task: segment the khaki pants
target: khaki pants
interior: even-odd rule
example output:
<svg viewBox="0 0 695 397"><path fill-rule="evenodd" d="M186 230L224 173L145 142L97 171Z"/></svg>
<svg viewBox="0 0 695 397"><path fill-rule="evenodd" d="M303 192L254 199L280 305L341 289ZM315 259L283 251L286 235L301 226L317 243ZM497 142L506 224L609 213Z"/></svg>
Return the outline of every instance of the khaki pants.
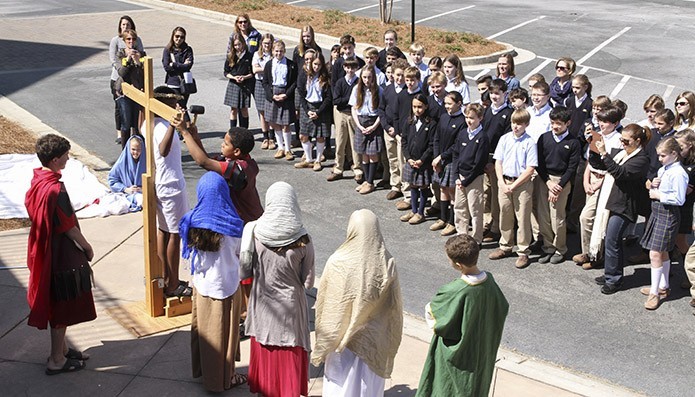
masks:
<svg viewBox="0 0 695 397"><path fill-rule="evenodd" d="M598 201L599 190L592 195L587 194L584 207L581 212L579 217L580 227L580 233L582 253L588 254L590 249L590 240L593 229L593 225L596 214L596 209ZM590 181L592 184L602 178L598 178L595 174L591 173L590 176Z"/></svg>
<svg viewBox="0 0 695 397"><path fill-rule="evenodd" d="M499 195L500 215L500 227L501 237L499 243L501 249L508 252L512 250L514 245L514 231L515 219L518 224L516 239L516 244L518 247L518 253L528 255L530 252L529 247L532 235L531 224L532 199L533 195L533 183L528 181L521 186L517 187L515 191L510 195L504 194L500 191ZM514 182L507 180L502 180L500 184L510 185Z"/></svg>
<svg viewBox="0 0 695 397"><path fill-rule="evenodd" d="M403 165L401 160L402 156L401 151L401 139L400 135L390 136L385 130L384 134L384 138L387 160L388 158L388 168L390 175L390 181L391 189L395 191L401 191L401 172Z"/></svg>
<svg viewBox="0 0 695 397"><path fill-rule="evenodd" d="M483 227L483 176L480 175L466 187L455 187L454 216L456 229L458 234L468 234L469 225L473 226L470 234L479 244L482 243Z"/></svg>
<svg viewBox="0 0 695 397"><path fill-rule="evenodd" d="M490 174L486 173L484 175L484 220L485 227L492 233L499 234L499 211L500 213L499 205L498 192L499 190L496 172L493 170Z"/></svg>
<svg viewBox="0 0 695 397"><path fill-rule="evenodd" d="M686 254L684 262L684 266L687 277L691 285L690 292L692 298L695 299L695 241L689 249Z"/></svg>
<svg viewBox="0 0 695 397"><path fill-rule="evenodd" d="M531 223L532 234L532 238L536 241L540 239L540 229L538 217L538 211L537 206L539 190L540 190L540 185L544 183L535 171L531 179L533 186L532 208L530 221Z"/></svg>
<svg viewBox="0 0 695 397"><path fill-rule="evenodd" d="M355 131L352 116L348 113L339 112L335 106L334 108L335 138L336 147L335 150L335 164L333 172L337 174L342 174L347 152L350 149L353 163L352 169L356 176L360 176L364 174L361 168L361 156L354 150L354 135Z"/></svg>
<svg viewBox="0 0 695 397"><path fill-rule="evenodd" d="M551 254L558 253L564 256L567 252L566 239L566 205L571 189L571 182L568 182L559 195L557 202L554 203L548 202L549 192L547 185L539 178L541 182L538 184L539 190L536 195L537 199L537 211L540 230L543 240L543 251L547 254ZM549 178L552 182L559 183L561 177L549 175Z"/></svg>

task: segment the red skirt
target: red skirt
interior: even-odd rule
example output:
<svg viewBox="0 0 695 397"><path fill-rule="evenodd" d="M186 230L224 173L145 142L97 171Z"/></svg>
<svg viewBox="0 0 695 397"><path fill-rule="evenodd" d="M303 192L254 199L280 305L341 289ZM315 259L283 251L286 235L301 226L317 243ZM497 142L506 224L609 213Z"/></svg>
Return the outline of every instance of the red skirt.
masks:
<svg viewBox="0 0 695 397"><path fill-rule="evenodd" d="M248 373L248 382L251 393L260 393L265 397L294 397L308 395L308 354L301 346L289 347L283 347L259 344L254 337L250 337L250 359Z"/></svg>

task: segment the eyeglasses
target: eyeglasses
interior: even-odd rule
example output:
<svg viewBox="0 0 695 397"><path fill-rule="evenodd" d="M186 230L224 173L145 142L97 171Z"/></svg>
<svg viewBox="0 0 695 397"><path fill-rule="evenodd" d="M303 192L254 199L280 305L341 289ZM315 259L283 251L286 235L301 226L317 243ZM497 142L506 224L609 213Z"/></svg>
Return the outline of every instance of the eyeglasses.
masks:
<svg viewBox="0 0 695 397"><path fill-rule="evenodd" d="M688 102L676 102L675 105L678 106L684 106L688 105Z"/></svg>
<svg viewBox="0 0 695 397"><path fill-rule="evenodd" d="M185 38L185 36L183 35L174 35L174 38L178 39Z"/></svg>
<svg viewBox="0 0 695 397"><path fill-rule="evenodd" d="M568 68L564 66L556 66L556 70L566 71Z"/></svg>
<svg viewBox="0 0 695 397"><path fill-rule="evenodd" d="M629 145L632 141L629 139L622 139L621 137L620 142L624 145Z"/></svg>
<svg viewBox="0 0 695 397"><path fill-rule="evenodd" d="M246 20L240 20L236 22L239 24L245 24L249 22Z"/></svg>

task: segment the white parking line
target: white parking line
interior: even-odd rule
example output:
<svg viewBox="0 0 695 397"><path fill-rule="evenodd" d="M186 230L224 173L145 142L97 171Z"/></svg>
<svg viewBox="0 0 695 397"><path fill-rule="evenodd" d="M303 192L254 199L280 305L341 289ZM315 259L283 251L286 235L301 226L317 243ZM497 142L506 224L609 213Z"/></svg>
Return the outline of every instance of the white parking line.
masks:
<svg viewBox="0 0 695 397"><path fill-rule="evenodd" d="M585 66L576 74L586 74L586 73L589 69L589 67Z"/></svg>
<svg viewBox="0 0 695 397"><path fill-rule="evenodd" d="M613 90L609 96L610 98L614 99L623 88L631 77L632 76L624 75L623 77Z"/></svg>
<svg viewBox="0 0 695 397"><path fill-rule="evenodd" d="M294 0L296 1L292 1L285 4L291 5L304 2L308 0Z"/></svg>
<svg viewBox="0 0 695 397"><path fill-rule="evenodd" d="M524 83L534 74L539 72L554 60L550 59L545 59L541 64L532 70L525 76L520 80L520 83Z"/></svg>
<svg viewBox="0 0 695 397"><path fill-rule="evenodd" d="M345 12L349 14L372 8L379 7L380 4L374 4L376 5L372 5L363 7L348 11ZM401 1L403 0L394 0L393 3L396 3Z"/></svg>
<svg viewBox="0 0 695 397"><path fill-rule="evenodd" d="M626 32L632 28L630 27L626 27L619 32L608 39L592 50L583 57L577 61L577 64L582 64L592 56L595 54L611 42L619 37Z"/></svg>
<svg viewBox="0 0 695 397"><path fill-rule="evenodd" d="M476 80L486 74L490 72L490 69L484 69L471 79Z"/></svg>
<svg viewBox="0 0 695 397"><path fill-rule="evenodd" d="M475 5L470 5L472 6L469 6L457 9L443 13L429 17L425 18L415 21L416 24L423 22L443 16L465 10L475 7Z"/></svg>
<svg viewBox="0 0 695 397"><path fill-rule="evenodd" d="M673 85L668 85L664 93L663 98L665 102L673 92L675 88L675 86Z"/></svg>
<svg viewBox="0 0 695 397"><path fill-rule="evenodd" d="M545 18L546 16L542 15L538 17L522 23L516 25L512 27L487 37L487 39L491 40L502 35L519 28L531 23Z"/></svg>

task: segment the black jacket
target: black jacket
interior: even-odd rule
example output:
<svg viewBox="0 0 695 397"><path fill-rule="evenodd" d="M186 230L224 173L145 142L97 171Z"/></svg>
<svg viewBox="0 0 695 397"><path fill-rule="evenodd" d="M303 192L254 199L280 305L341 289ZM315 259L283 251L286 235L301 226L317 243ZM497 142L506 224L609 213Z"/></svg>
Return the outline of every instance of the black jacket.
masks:
<svg viewBox="0 0 695 397"><path fill-rule="evenodd" d="M643 148L641 151L621 165L618 165L611 156L607 156L602 160L607 170L615 179L615 181L606 204L606 208L612 212L623 216L631 222L636 222L638 215L638 203L648 197L648 192L644 186L649 164L649 158Z"/></svg>
<svg viewBox="0 0 695 397"><path fill-rule="evenodd" d="M297 69L295 64L291 60L286 58L288 71L286 90L287 97L286 101L293 101L296 87L297 77ZM266 63L264 70L263 85L267 100L273 103L273 83L272 68L273 60L271 60Z"/></svg>
<svg viewBox="0 0 695 397"><path fill-rule="evenodd" d="M416 130L416 124L408 124L408 130L401 135L401 144L404 158L407 160L411 159L416 160L420 160L424 163L421 167L431 167L431 163L433 159L432 138L436 131L437 125L435 121L431 120L428 122L423 121L420 129Z"/></svg>

